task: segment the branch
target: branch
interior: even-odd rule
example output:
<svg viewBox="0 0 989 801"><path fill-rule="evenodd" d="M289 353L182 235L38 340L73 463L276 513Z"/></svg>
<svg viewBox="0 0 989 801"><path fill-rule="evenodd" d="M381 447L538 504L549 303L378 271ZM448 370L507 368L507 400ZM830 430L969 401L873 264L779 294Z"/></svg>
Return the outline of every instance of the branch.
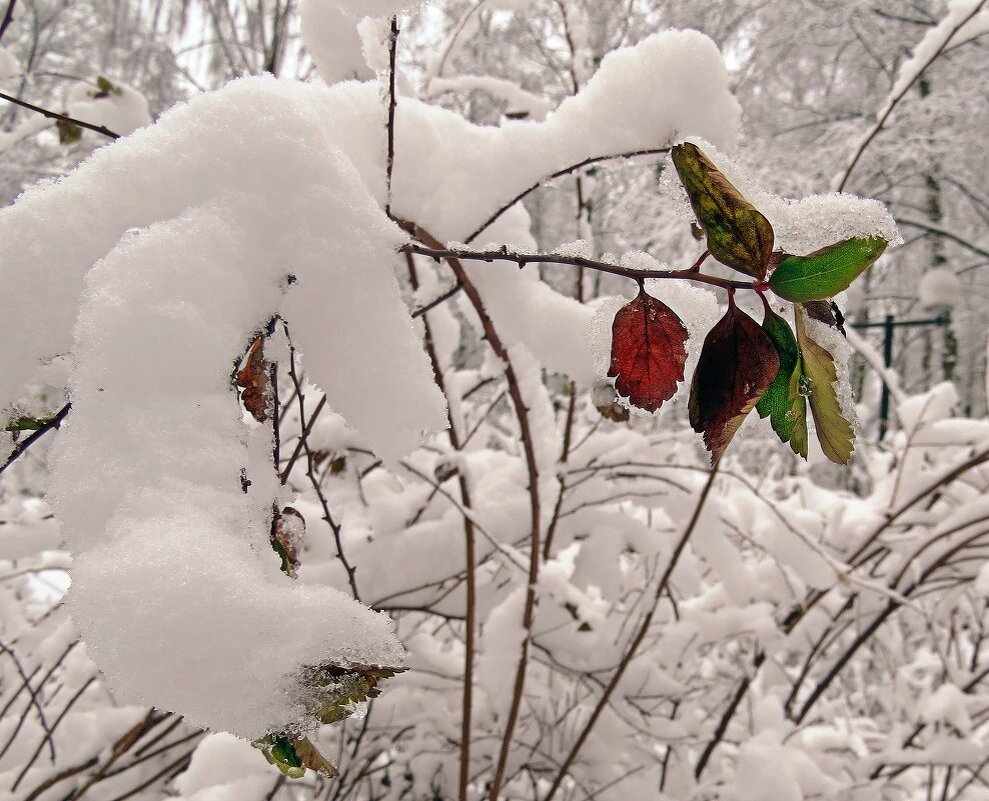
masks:
<svg viewBox="0 0 989 801"><path fill-rule="evenodd" d="M662 597L666 591L673 572L694 531L718 472L718 462L714 462L691 517L679 541L675 547L665 570L656 588L652 606L646 614L625 654L581 732L561 766L551 787L543 801L551 801L558 790L593 728L639 648L649 629Z"/></svg>
<svg viewBox="0 0 989 801"><path fill-rule="evenodd" d="M967 16L952 29L949 34L934 52L898 93L889 100L879 119L871 130L862 141L846 169L836 191L842 192L851 175L865 151L882 130L896 107L925 72L943 53L955 35L974 17L981 11L988 0L982 0Z"/></svg>
<svg viewBox="0 0 989 801"><path fill-rule="evenodd" d="M495 354L503 363L510 396L517 416L527 469L530 501L530 559L522 625L525 631L518 663L509 713L489 794L488 801L498 801L504 779L508 756L521 704L533 627L540 558L540 499L538 489L539 476L528 412L510 356L485 308L479 293L467 275L456 253L442 255L461 284L479 319L488 342ZM442 251L442 246L432 235L411 223L407 223L403 226L428 246L426 255ZM403 249L407 254L417 251Z"/></svg>
<svg viewBox="0 0 989 801"><path fill-rule="evenodd" d="M460 741L460 765L458 785L458 801L468 801L468 797L472 720L472 699L475 650L476 611L475 534L473 520L469 514L462 515L465 540L466 575L464 672L462 696L462 715ZM443 396L448 396L443 371L435 347L431 325L423 309L424 345L434 373L434 378ZM455 451L461 451L463 444L457 431L449 401L447 405L448 434L451 446ZM463 507L467 510L471 510L471 497L468 482L463 470L457 470L457 479ZM418 290L420 286L413 255L405 254L410 281L413 291ZM454 291L462 285L457 281Z"/></svg>
<svg viewBox="0 0 989 801"><path fill-rule="evenodd" d="M17 0L9 0L3 19L0 23L0 41L3 37L13 20L13 15Z"/></svg>
<svg viewBox="0 0 989 801"><path fill-rule="evenodd" d="M46 433L51 430L59 428L61 424L72 408L72 403L66 403L53 417L43 423L43 425L22 441L17 443L9 456L5 462L0 468L0 475Z"/></svg>
<svg viewBox="0 0 989 801"><path fill-rule="evenodd" d="M662 155L670 152L668 147L645 149L635 151L587 158L582 161L561 169L545 177L521 192L498 209L483 223L465 239L466 244L470 244L505 212L547 182L577 171L587 166L609 160L626 159L649 155Z"/></svg>
<svg viewBox="0 0 989 801"><path fill-rule="evenodd" d="M58 113L30 103L19 98L0 92L0 98L14 104L40 114L47 118L68 123L103 135L114 140L119 139L120 135L103 126L99 126L76 119L67 115Z"/></svg>
<svg viewBox="0 0 989 801"><path fill-rule="evenodd" d="M418 254L438 260L442 259L458 261L468 260L489 262L504 261L515 263L521 268L531 263L559 264L586 268L627 278L640 282L645 279L663 279L686 280L707 284L726 289L758 290L756 281L734 281L698 272L694 268L677 270L639 270L591 259L550 254L512 252L506 247L496 250L476 251L458 248L450 249L433 240L428 247L412 243L401 246L398 252Z"/></svg>
<svg viewBox="0 0 989 801"><path fill-rule="evenodd" d="M386 200L385 213L391 219L392 180L395 148L395 114L397 102L396 97L396 65L397 45L399 30L396 16L391 17L391 22L389 42L389 96L387 130L386 190Z"/></svg>
<svg viewBox="0 0 989 801"><path fill-rule="evenodd" d="M986 258L989 258L989 250L984 249L949 231L921 222L901 218L897 217L897 224L919 229L928 233L936 235L952 241L961 246L973 252Z"/></svg>

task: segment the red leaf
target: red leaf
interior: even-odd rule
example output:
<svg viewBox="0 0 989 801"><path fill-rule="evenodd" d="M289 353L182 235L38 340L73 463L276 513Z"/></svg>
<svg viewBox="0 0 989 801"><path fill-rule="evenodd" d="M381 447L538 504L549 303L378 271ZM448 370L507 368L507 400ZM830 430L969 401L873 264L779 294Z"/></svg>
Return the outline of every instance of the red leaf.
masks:
<svg viewBox="0 0 989 801"><path fill-rule="evenodd" d="M639 296L618 311L614 321L610 369L607 376L616 378L615 385L620 395L627 396L632 405L653 412L676 393L678 382L683 381L686 356L685 343L688 337L688 332L676 314L662 302L640 290Z"/></svg>
<svg viewBox="0 0 989 801"><path fill-rule="evenodd" d="M712 463L717 462L744 419L777 375L780 367L779 356L770 338L754 320L736 307L732 298L727 313L707 335L693 379L689 404L689 417L692 428L703 435L705 445L712 454Z"/></svg>
<svg viewBox="0 0 989 801"><path fill-rule="evenodd" d="M263 352L263 337L259 336L254 339L245 358L243 367L237 371L235 378L238 386L242 388L241 399L245 407L258 422L264 422L267 418L268 394L268 374Z"/></svg>

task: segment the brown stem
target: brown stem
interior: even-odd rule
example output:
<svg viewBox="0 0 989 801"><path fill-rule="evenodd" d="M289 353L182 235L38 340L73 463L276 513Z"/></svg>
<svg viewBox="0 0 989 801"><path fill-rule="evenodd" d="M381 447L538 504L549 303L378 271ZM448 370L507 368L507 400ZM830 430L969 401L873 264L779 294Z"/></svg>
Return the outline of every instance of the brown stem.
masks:
<svg viewBox="0 0 989 801"><path fill-rule="evenodd" d="M522 625L525 632L521 647L515 678L511 703L492 782L488 801L498 801L504 780L509 752L522 700L532 634L540 559L540 498L538 488L539 476L528 412L510 355L486 310L482 298L455 254L442 255L464 290L479 319L487 340L495 354L503 363L506 379L518 422L528 475L530 503L530 553L528 579L524 604ZM426 231L408 222L405 227L434 251L442 250L442 244Z"/></svg>
<svg viewBox="0 0 989 801"><path fill-rule="evenodd" d="M17 443L8 458L0 468L0 475L39 439L50 430L59 428L61 424L72 408L72 403L66 403L52 418L46 421L43 425L22 441Z"/></svg>
<svg viewBox="0 0 989 801"><path fill-rule="evenodd" d="M488 262L503 261L515 263L521 268L531 263L547 263L582 267L631 279L639 283L646 279L662 279L685 280L707 284L728 290L756 290L755 281L735 281L697 272L692 269L670 270L638 270L587 258L562 256L554 254L529 254L512 252L506 247L495 250L479 251L445 248L435 239L425 245L410 243L399 248L399 252L416 254L438 259L461 261L467 260Z"/></svg>
<svg viewBox="0 0 989 801"><path fill-rule="evenodd" d="M609 702L612 695L637 652L649 629L662 597L666 590L674 570L694 531L712 487L718 471L718 461L712 467L690 519L672 554L665 570L656 588L652 605L645 616L615 672L612 676L602 695L560 768L549 791L542 801L551 801L559 789L601 714Z"/></svg>
<svg viewBox="0 0 989 801"><path fill-rule="evenodd" d="M391 17L389 44L389 86L387 134L386 183L386 200L385 213L391 218L392 182L395 148L395 115L397 102L396 93L396 68L397 46L399 32L397 15Z"/></svg>
<svg viewBox="0 0 989 801"><path fill-rule="evenodd" d="M609 160L626 159L650 155L662 155L669 152L669 147L662 147L591 157L561 169L541 179L515 196L500 207L464 240L467 245L473 241L508 210L547 182L564 176L591 165Z"/></svg>
<svg viewBox="0 0 989 801"><path fill-rule="evenodd" d="M462 714L460 744L460 765L458 783L458 801L467 801L469 784L472 722L472 697L475 653L476 597L475 551L476 541L473 521L469 514L462 515L465 539L466 582L464 675L462 694ZM425 349L430 360L436 383L443 395L447 395L444 375L435 347L432 330L428 317L424 313L423 320ZM467 510L471 509L471 499L469 485L462 470L457 470L457 477L462 506ZM462 446L449 403L447 403L448 433L452 449L459 452ZM420 287L414 260L412 254L405 254L410 283L414 291Z"/></svg>
<svg viewBox="0 0 989 801"><path fill-rule="evenodd" d="M290 357L289 362L289 375L296 393L300 420L303 431L300 437L300 443L306 455L307 469L307 477L320 503L323 513L323 520L330 526L333 533L338 557L345 570L353 598L360 602L360 597L356 582L356 569L347 559L343 546L341 528L332 515L328 502L315 472L314 456L308 444L308 431L311 427L307 423L305 413L305 398L295 365L295 352L287 324L283 320L283 326L289 346ZM325 402L325 393L317 408L321 409ZM284 474L286 478L291 464Z"/></svg>
<svg viewBox="0 0 989 801"><path fill-rule="evenodd" d="M68 123L103 135L111 139L119 139L120 135L103 126L99 126L76 119L67 115L55 112L28 102L0 91L0 98L14 104L42 115L47 118Z"/></svg>

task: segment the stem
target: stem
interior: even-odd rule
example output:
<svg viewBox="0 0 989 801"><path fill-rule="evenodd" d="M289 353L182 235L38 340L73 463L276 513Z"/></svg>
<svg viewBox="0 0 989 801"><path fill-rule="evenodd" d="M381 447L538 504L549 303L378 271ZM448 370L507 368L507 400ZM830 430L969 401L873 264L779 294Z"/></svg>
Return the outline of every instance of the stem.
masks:
<svg viewBox="0 0 989 801"><path fill-rule="evenodd" d="M392 181L395 147L395 115L397 102L396 95L396 65L397 45L399 30L396 16L391 17L391 22L389 42L389 95L387 133L386 188L386 200L385 213L391 219Z"/></svg>
<svg viewBox="0 0 989 801"><path fill-rule="evenodd" d="M485 337L495 354L505 365L504 370L509 391L518 421L528 474L530 503L530 553L527 588L524 604L522 625L525 631L516 672L511 703L488 800L498 801L504 780L509 752L521 705L533 626L540 560L540 499L538 489L539 476L528 412L510 356L483 304L481 297L455 254L440 256L446 260L475 310L484 331ZM442 250L440 243L426 231L409 222L404 226L427 245L428 255ZM403 252L410 253L416 251L403 248Z"/></svg>
<svg viewBox="0 0 989 801"><path fill-rule="evenodd" d="M47 118L72 124L82 128L96 132L114 140L120 138L120 135L103 126L97 126L77 119L64 114L61 114L30 103L19 98L0 92L0 98L14 104L40 114Z"/></svg>
<svg viewBox="0 0 989 801"><path fill-rule="evenodd" d="M561 169L541 179L515 196L500 207L465 239L465 243L470 244L474 240L507 211L530 194L540 188L544 183L572 173L584 167L605 161L620 159L628 159L641 156L654 155L663 155L669 152L670 147L662 147L591 157Z"/></svg>
<svg viewBox="0 0 989 801"><path fill-rule="evenodd" d="M0 23L0 39L1 41L8 28L13 21L13 15L17 0L9 0L3 19Z"/></svg>
<svg viewBox="0 0 989 801"><path fill-rule="evenodd" d="M472 722L472 700L476 623L475 615L476 609L476 539L473 522L469 514L462 515L465 539L466 582L464 677L462 695L462 714L460 744L460 766L458 784L458 801L468 801ZM443 395L448 396L444 376L435 347L432 330L428 317L424 313L423 318L425 348L433 369L434 379ZM463 446L455 424L449 402L447 406L448 431L451 447L456 451L461 451ZM471 509L471 499L468 482L462 470L457 470L457 476L462 505L467 510ZM418 290L419 282L413 255L405 254L410 281L413 291Z"/></svg>
<svg viewBox="0 0 989 801"><path fill-rule="evenodd" d="M587 258L562 256L554 254L538 253L529 254L512 252L506 247L496 250L477 251L445 248L435 239L426 246L410 243L399 248L399 252L418 254L438 260L442 259L460 261L468 260L489 262L502 261L515 263L521 268L531 263L559 264L586 268L631 279L639 283L646 279L660 279L687 280L710 285L729 290L756 290L756 281L735 281L697 272L692 269L668 270L638 270Z"/></svg>
<svg viewBox="0 0 989 801"><path fill-rule="evenodd" d="M25 439L16 445L8 458L0 468L0 475L39 439L46 433L53 429L58 429L72 407L72 403L66 403L51 419L47 420L44 424Z"/></svg>
<svg viewBox="0 0 989 801"><path fill-rule="evenodd" d="M717 474L719 462L716 461L712 466L691 517L671 556L666 568L656 588L652 606L646 614L621 661L584 727L561 766L551 787L543 801L551 801L558 790L603 711L646 635L649 629L662 597L666 591L673 572L694 531Z"/></svg>

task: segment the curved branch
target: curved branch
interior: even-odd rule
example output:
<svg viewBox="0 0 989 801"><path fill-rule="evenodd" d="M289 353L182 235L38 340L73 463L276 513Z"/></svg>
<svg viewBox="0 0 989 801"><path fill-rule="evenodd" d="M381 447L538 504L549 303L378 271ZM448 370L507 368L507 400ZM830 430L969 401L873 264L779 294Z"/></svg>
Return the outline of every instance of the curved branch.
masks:
<svg viewBox="0 0 989 801"><path fill-rule="evenodd" d="M504 370L509 392L517 416L528 475L528 488L530 500L530 551L528 579L524 604L522 625L525 632L516 673L511 703L488 800L497 801L503 785L509 752L521 705L535 613L536 591L539 575L540 553L540 524L541 510L538 486L539 476L528 412L510 355L485 308L483 301L456 254L450 253L442 256L447 262L475 310L484 331L485 337L495 354L505 365ZM427 232L410 222L404 226L433 252L442 250L442 244ZM417 251L403 249L406 254Z"/></svg>
<svg viewBox="0 0 989 801"><path fill-rule="evenodd" d="M669 147L644 149L622 153L587 158L582 161L561 169L543 178L518 194L499 208L484 222L466 238L465 243L470 244L503 214L509 209L546 183L555 179L572 173L584 167L606 161L620 159L628 159L640 156L653 155L662 155L669 152Z"/></svg>
<svg viewBox="0 0 989 801"><path fill-rule="evenodd" d="M676 566L694 531L718 471L718 464L716 460L710 471L688 524L674 550L656 589L652 606L646 614L621 661L577 739L571 748L543 801L551 801L558 790L601 714L609 702L612 695L646 635Z"/></svg>
<svg viewBox="0 0 989 801"><path fill-rule="evenodd" d="M873 127L863 140L849 163L837 188L838 193L843 191L852 173L856 167L865 151L883 129L887 121L896 107L925 72L944 52L956 34L973 18L980 12L986 4L987 0L982 0L971 12L952 29L947 37L900 91L888 101L886 107Z"/></svg>

